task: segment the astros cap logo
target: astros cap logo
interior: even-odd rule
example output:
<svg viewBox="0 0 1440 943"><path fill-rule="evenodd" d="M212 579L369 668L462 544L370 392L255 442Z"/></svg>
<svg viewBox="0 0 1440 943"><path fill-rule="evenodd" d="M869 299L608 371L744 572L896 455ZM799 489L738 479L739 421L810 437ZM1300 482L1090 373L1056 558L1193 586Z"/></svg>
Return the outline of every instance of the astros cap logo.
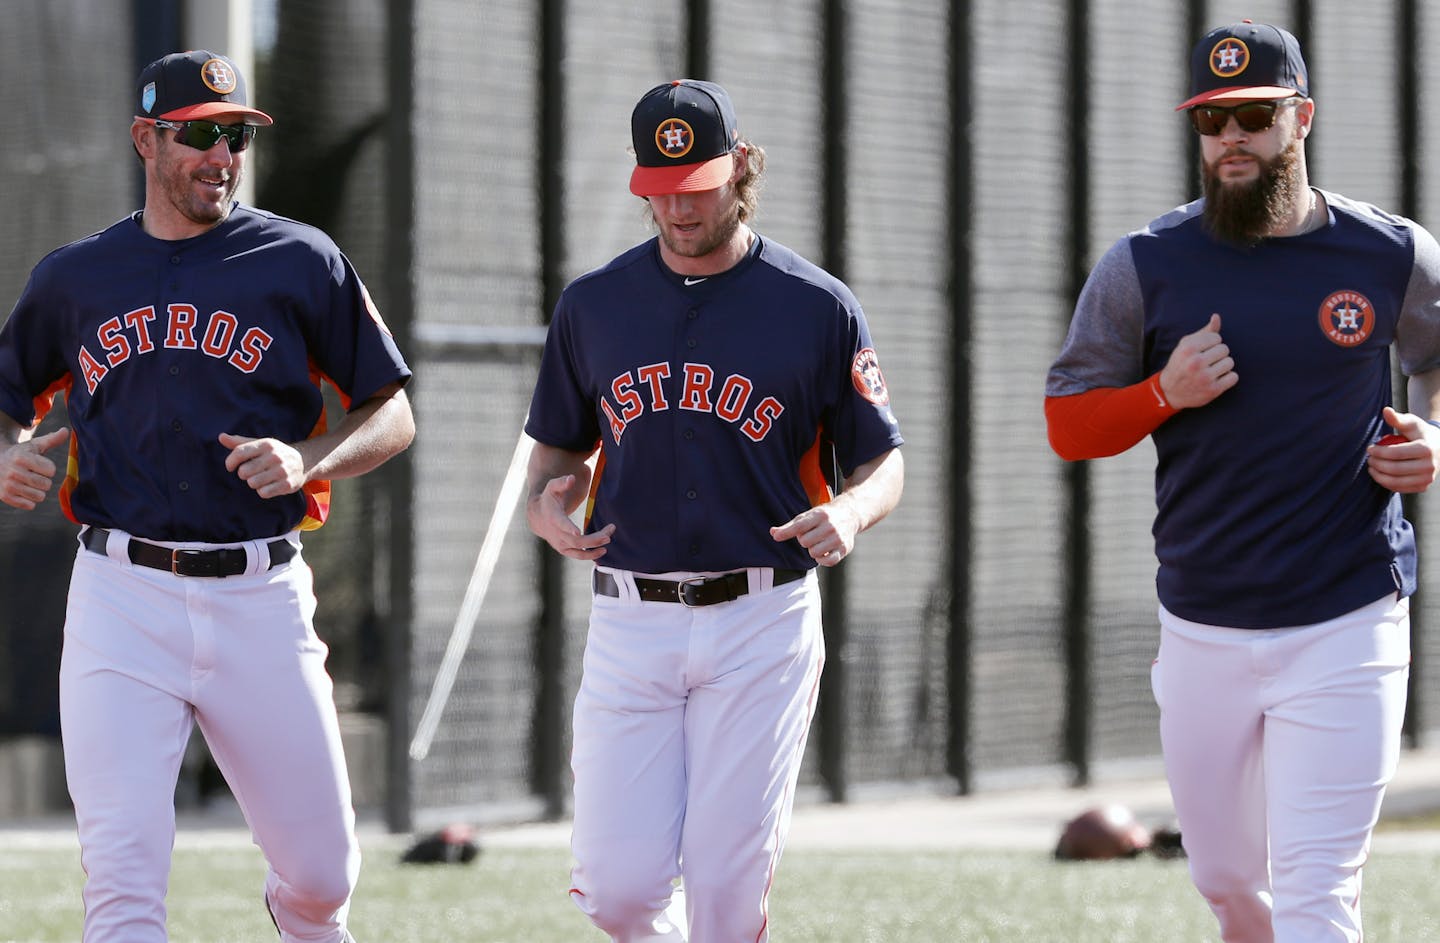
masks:
<svg viewBox="0 0 1440 943"><path fill-rule="evenodd" d="M237 84L235 73L227 63L218 58L211 58L201 66L201 74L204 84L217 94L224 95L234 92Z"/></svg>
<svg viewBox="0 0 1440 943"><path fill-rule="evenodd" d="M678 118L668 118L657 127L655 134L655 142L661 154L672 159L682 158L689 153L694 143L694 132L688 123Z"/></svg>
<svg viewBox="0 0 1440 943"><path fill-rule="evenodd" d="M1321 304L1319 311L1319 324L1322 331L1329 340L1342 347L1355 347L1371 337L1375 324L1374 308L1366 297L1356 291L1342 290L1331 293Z"/></svg>
<svg viewBox="0 0 1440 943"><path fill-rule="evenodd" d="M1221 78L1230 78L1243 73L1250 63L1250 50L1242 40L1234 37L1226 37L1216 44L1211 51L1209 59L1211 71Z"/></svg>

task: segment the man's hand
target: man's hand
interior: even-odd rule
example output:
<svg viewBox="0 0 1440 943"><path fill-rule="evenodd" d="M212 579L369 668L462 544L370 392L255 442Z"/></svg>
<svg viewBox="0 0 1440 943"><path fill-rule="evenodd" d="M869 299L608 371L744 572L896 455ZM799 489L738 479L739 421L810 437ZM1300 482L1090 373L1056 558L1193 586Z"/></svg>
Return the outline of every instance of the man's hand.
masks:
<svg viewBox="0 0 1440 943"><path fill-rule="evenodd" d="M1209 322L1204 328L1182 338L1161 373L1159 380L1162 391L1169 404L1178 409L1204 406L1237 384L1238 380L1228 346L1224 344L1220 333L1221 317L1213 313Z"/></svg>
<svg viewBox="0 0 1440 943"><path fill-rule="evenodd" d="M548 480L541 491L531 496L526 503L527 522L531 530L564 556L580 560L595 560L603 556L615 528L613 523L591 534L583 534L566 513L566 508L578 505L574 498L577 490L583 491L587 484L581 482L576 474L568 474Z"/></svg>
<svg viewBox="0 0 1440 943"><path fill-rule="evenodd" d="M225 463L226 469L234 473L261 497L267 499L294 493L305 485L307 473L301 454L293 447L274 438L249 438L222 432L218 438L221 445L229 450Z"/></svg>
<svg viewBox="0 0 1440 943"><path fill-rule="evenodd" d="M56 431L9 446L0 454L0 501L19 509L32 510L43 501L50 488L57 470L56 463L44 453L67 442L70 436L70 429L62 427Z"/></svg>
<svg viewBox="0 0 1440 943"><path fill-rule="evenodd" d="M1368 457L1367 466L1372 479L1385 488L1400 493L1421 493L1428 489L1440 473L1440 430L1413 413L1400 413L1388 406L1383 409L1383 418L1406 442L1387 445L1373 444L1367 448Z"/></svg>
<svg viewBox="0 0 1440 943"><path fill-rule="evenodd" d="M784 524L770 529L771 537L779 543L795 538L821 566L835 566L853 550L861 521L848 505L837 500L804 511Z"/></svg>

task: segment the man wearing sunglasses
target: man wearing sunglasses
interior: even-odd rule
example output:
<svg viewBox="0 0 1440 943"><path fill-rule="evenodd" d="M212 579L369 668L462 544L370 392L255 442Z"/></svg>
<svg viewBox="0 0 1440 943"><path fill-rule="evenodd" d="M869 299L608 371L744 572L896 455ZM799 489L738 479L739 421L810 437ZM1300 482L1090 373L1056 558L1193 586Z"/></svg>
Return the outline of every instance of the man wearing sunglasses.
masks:
<svg viewBox="0 0 1440 943"><path fill-rule="evenodd" d="M346 919L359 865L351 796L323 644L313 629L313 579L301 553L300 532L321 526L328 515L331 479L359 476L408 446L415 426L403 388L411 374L350 262L324 233L233 200L256 129L273 121L246 103L244 80L230 59L204 50L168 55L145 67L139 78L130 140L145 169L144 209L41 260L0 333L0 501L28 511L44 501L58 472L60 509L81 528L68 602L60 677L60 708L66 770L86 874L83 941L166 941L165 899L175 827L173 796L182 755L197 723L268 862L263 897L283 941L349 942ZM64 392L71 427L35 434L57 394ZM348 412L333 424L325 416L320 381L336 387Z"/></svg>
<svg viewBox="0 0 1440 943"><path fill-rule="evenodd" d="M1193 881L1216 914L1225 943L1352 943L1361 939L1360 878L1384 792L1398 762L1409 662L1408 597L1416 590L1416 543L1399 496L1429 489L1440 466L1440 395L1440 245L1417 223L1309 184L1304 147L1317 113L1298 41L1283 29L1247 21L1211 31L1193 49L1190 97L1180 105L1199 140L1204 195L1119 240L1096 265L1078 301L1068 335L1047 379L1045 404L1050 442L1059 456L1074 461L1118 454L1150 435L1157 455L1155 535L1161 640L1152 672L1164 759ZM1408 379L1409 412L1392 405L1391 352Z"/></svg>

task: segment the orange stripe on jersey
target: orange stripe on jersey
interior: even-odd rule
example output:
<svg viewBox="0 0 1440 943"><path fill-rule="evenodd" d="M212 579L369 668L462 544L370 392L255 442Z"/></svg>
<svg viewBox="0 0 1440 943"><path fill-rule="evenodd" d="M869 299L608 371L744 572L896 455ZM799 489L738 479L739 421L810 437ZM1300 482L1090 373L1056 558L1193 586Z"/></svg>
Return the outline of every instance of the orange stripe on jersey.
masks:
<svg viewBox="0 0 1440 943"><path fill-rule="evenodd" d="M813 508L822 505L834 498L822 461L828 459L828 449L822 448L822 440L818 432L815 442L802 457L798 470L800 479Z"/></svg>
<svg viewBox="0 0 1440 943"><path fill-rule="evenodd" d="M72 430L68 445L65 477L61 484L58 495L58 499L63 512L70 521L77 524L83 523L76 517L72 507L72 495L79 482L78 439Z"/></svg>
<svg viewBox="0 0 1440 943"><path fill-rule="evenodd" d="M591 479L585 507L584 519L581 529L583 534L588 528L593 514L597 492L606 462L603 442L599 448L595 467Z"/></svg>
<svg viewBox="0 0 1440 943"><path fill-rule="evenodd" d="M322 526L328 518L330 508L332 488L330 480L317 480L305 484L302 490L306 500L306 508L305 515L299 525L299 529L303 531L315 530Z"/></svg>
<svg viewBox="0 0 1440 943"><path fill-rule="evenodd" d="M79 468L77 438L72 429L68 444L65 473L58 492L58 499L63 512L71 522L80 523L74 514L71 503L71 496L79 483L78 466ZM64 392L68 402L70 391L73 386L73 376L68 374L54 383L32 401L35 417L32 429L37 428L52 409L57 396Z"/></svg>
<svg viewBox="0 0 1440 943"><path fill-rule="evenodd" d="M327 479L318 479L306 483L301 489L307 503L305 513L299 525L300 531L311 531L319 529L327 521L330 510L332 491L331 481ZM309 376L312 383L323 392L326 384L336 391L344 408L349 409L350 400L330 378L322 371L312 359L309 363ZM323 403L316 424L306 438L314 438L328 431L328 416Z"/></svg>
<svg viewBox="0 0 1440 943"><path fill-rule="evenodd" d="M73 375L67 374L33 399L32 404L35 414L35 418L32 428L37 427L44 419L53 407L56 396L63 392L68 397L73 384Z"/></svg>
<svg viewBox="0 0 1440 943"><path fill-rule="evenodd" d="M309 362L309 377L312 383L323 391L324 386L328 385L334 389L340 400L342 408L348 411L351 405L351 398L331 378L320 369L312 358Z"/></svg>

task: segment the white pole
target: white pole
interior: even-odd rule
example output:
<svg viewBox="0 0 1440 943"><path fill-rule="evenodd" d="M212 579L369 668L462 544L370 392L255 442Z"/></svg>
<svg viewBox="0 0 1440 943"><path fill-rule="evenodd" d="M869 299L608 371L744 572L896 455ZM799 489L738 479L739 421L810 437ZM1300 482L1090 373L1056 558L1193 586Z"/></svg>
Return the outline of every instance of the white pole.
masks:
<svg viewBox="0 0 1440 943"><path fill-rule="evenodd" d="M427 756L460 665L465 653L498 559L503 540L523 489L527 464L534 442L522 431L517 442L471 574L442 662L432 686L429 699L409 748L411 758L418 761Z"/></svg>

